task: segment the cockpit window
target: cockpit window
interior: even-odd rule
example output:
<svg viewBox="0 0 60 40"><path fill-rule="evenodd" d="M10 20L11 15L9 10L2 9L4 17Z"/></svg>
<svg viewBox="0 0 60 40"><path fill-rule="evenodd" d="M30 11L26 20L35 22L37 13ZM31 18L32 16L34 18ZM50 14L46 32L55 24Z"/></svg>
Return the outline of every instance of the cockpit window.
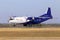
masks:
<svg viewBox="0 0 60 40"><path fill-rule="evenodd" d="M9 19L12 20L14 19Z"/></svg>
<svg viewBox="0 0 60 40"><path fill-rule="evenodd" d="M12 18L11 16L9 20L13 20L13 16Z"/></svg>

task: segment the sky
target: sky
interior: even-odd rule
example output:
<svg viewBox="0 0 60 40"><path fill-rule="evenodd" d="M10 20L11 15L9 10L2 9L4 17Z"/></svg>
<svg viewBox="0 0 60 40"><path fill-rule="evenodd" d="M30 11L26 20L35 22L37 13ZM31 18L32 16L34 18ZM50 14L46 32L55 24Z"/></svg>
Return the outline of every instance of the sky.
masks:
<svg viewBox="0 0 60 40"><path fill-rule="evenodd" d="M9 17L14 16L33 16L33 17L35 16L39 16L45 14L47 11L48 7L50 7L52 12L53 19L51 19L47 21L43 22L44 23L49 23L60 24L59 20L60 22L60 0L0 0L0 23L8 23L8 21Z"/></svg>

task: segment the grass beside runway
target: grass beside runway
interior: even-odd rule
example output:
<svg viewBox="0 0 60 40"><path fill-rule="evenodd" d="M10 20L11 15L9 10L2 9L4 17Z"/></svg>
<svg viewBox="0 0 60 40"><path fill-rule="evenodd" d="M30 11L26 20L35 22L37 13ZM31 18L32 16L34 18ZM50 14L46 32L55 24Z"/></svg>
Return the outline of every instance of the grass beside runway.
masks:
<svg viewBox="0 0 60 40"><path fill-rule="evenodd" d="M0 37L60 37L60 28L0 28Z"/></svg>
<svg viewBox="0 0 60 40"><path fill-rule="evenodd" d="M0 40L60 40L60 37L0 37Z"/></svg>

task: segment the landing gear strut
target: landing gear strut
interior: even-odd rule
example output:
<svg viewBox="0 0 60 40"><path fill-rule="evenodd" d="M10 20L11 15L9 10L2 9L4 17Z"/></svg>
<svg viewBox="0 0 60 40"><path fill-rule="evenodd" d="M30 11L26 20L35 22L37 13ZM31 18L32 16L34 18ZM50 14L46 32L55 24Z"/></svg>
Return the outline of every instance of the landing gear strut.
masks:
<svg viewBox="0 0 60 40"><path fill-rule="evenodd" d="M16 25L17 24L13 24L14 28Z"/></svg>
<svg viewBox="0 0 60 40"><path fill-rule="evenodd" d="M33 27L32 26L32 24L23 24L23 26Z"/></svg>

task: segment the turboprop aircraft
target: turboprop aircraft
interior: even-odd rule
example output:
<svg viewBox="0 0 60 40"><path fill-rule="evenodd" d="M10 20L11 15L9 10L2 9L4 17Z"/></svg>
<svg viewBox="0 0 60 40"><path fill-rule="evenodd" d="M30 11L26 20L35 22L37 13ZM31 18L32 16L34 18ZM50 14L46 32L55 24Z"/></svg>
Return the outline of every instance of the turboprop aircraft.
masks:
<svg viewBox="0 0 60 40"><path fill-rule="evenodd" d="M52 8L48 7L47 13L44 14L40 16L36 17L25 17L27 16L21 17L10 17L9 22L9 23L13 23L15 27L17 23L18 24L23 24L24 26L36 24L39 24L43 22L53 18L51 14L51 9Z"/></svg>

